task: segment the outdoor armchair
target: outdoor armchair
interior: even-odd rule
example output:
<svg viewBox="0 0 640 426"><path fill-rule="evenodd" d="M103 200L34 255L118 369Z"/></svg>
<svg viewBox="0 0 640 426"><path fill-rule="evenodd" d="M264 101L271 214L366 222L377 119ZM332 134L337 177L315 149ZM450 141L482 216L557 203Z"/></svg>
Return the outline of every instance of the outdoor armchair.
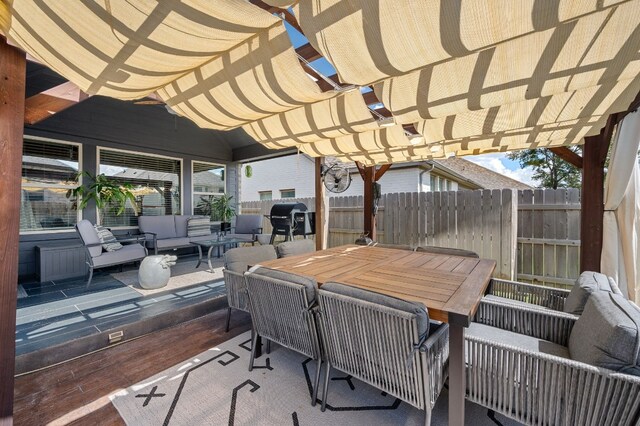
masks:
<svg viewBox="0 0 640 426"><path fill-rule="evenodd" d="M323 412L328 402L329 386L329 375L332 367L365 382L426 412L425 424L429 426L433 407L448 375L448 344L449 328L447 324L430 322L426 308L422 304L414 303L337 283L326 283L318 290L318 316L327 364L324 380Z"/></svg>
<svg viewBox="0 0 640 426"><path fill-rule="evenodd" d="M261 245L263 246L242 247L231 249L226 252L224 256L224 266L223 273L228 302L228 308L226 322L226 333L229 329L232 308L246 312L249 311L244 274L250 265L253 266L265 261L277 259L275 248L271 245Z"/></svg>
<svg viewBox="0 0 640 426"><path fill-rule="evenodd" d="M322 362L319 339L313 310L315 305L317 286L315 279L303 276L257 266L245 274L250 309L254 331L249 368L252 372L258 337L262 337L316 360L315 381L313 387L311 401L312 406L316 404L320 373Z"/></svg>
<svg viewBox="0 0 640 426"><path fill-rule="evenodd" d="M235 226L231 227L231 231L226 236L230 238L245 239L253 244L257 241L257 235L262 234L262 221L263 217L259 215L238 214L235 218Z"/></svg>
<svg viewBox="0 0 640 426"><path fill-rule="evenodd" d="M526 424L572 425L577 424L612 425L636 425L640 420L640 371L638 353L640 310L621 296L605 292L592 293L581 316L558 321L558 315L571 315L540 310L536 315L526 318L530 323L528 329L514 332L474 322L465 333L467 380L467 399ZM549 334L547 339L538 338L536 330L552 328L556 322L559 332Z"/></svg>
<svg viewBox="0 0 640 426"><path fill-rule="evenodd" d="M107 251L103 250L103 245L92 223L86 219L76 223L75 228L81 240L86 251L86 260L89 270L89 276L86 286L88 287L92 280L94 269L130 263L142 260L148 254L146 248L141 244L137 243L124 245L119 249L115 251Z"/></svg>

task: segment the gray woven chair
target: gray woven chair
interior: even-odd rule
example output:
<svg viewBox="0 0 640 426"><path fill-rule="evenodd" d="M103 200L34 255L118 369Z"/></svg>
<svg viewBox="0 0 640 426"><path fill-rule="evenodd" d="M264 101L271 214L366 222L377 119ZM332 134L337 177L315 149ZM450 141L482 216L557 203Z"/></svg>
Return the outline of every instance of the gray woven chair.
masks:
<svg viewBox="0 0 640 426"><path fill-rule="evenodd" d="M303 240L298 240L283 242L277 245L276 249L278 254L278 257L281 258L303 254L316 252L315 241L308 239L301 239Z"/></svg>
<svg viewBox="0 0 640 426"><path fill-rule="evenodd" d="M232 310L235 309L247 312L249 311L244 274L249 267L265 261L277 259L275 248L271 245L265 245L263 246L241 247L232 249L227 251L224 256L224 266L223 273L227 295L228 303L228 308L225 331L228 332Z"/></svg>
<svg viewBox="0 0 640 426"><path fill-rule="evenodd" d="M383 248L414 251L413 250L415 249L409 245L391 244L377 243L373 243L368 246L374 247Z"/></svg>
<svg viewBox="0 0 640 426"><path fill-rule="evenodd" d="M492 279L488 290L488 294L484 296L475 317L475 321L517 332L532 333L537 337L548 340L564 326L563 333L567 333L567 319L575 321L584 309L590 294L598 291L612 293L620 293L616 285L605 274L589 271L585 271L580 275L571 291L540 286L499 279ZM530 320L533 316L543 318L546 323L544 328L532 329L539 322Z"/></svg>
<svg viewBox="0 0 640 426"><path fill-rule="evenodd" d="M312 407L316 403L320 373L322 362L316 322L313 310L315 303L317 288L317 282L311 278L266 268L256 267L245 274L250 310L255 333L253 337L249 371L252 371L256 350L258 337L262 337L309 357L317 361L315 380L312 393L311 402Z"/></svg>
<svg viewBox="0 0 640 426"><path fill-rule="evenodd" d="M472 251L463 249L443 247L433 246L418 246L415 251L418 252L424 252L436 254L449 255L461 256L475 258L479 258L478 254Z"/></svg>
<svg viewBox="0 0 640 426"><path fill-rule="evenodd" d="M329 389L329 377L331 366L382 390L426 412L425 423L429 426L433 407L448 375L448 343L449 329L447 324L430 323L425 306L336 283L326 283L318 291L319 319L327 365L324 379L323 412L327 404Z"/></svg>
<svg viewBox="0 0 640 426"><path fill-rule="evenodd" d="M558 315L570 315L540 310L537 315L527 317L530 333L510 331L473 322L465 334L467 373L467 399L525 424L540 425L636 425L640 420L640 369L638 354L640 311L623 298L612 293L599 292L591 295L581 317L565 318L558 324ZM547 333L547 339L538 338L535 331L553 328L555 322L558 328L557 333Z"/></svg>

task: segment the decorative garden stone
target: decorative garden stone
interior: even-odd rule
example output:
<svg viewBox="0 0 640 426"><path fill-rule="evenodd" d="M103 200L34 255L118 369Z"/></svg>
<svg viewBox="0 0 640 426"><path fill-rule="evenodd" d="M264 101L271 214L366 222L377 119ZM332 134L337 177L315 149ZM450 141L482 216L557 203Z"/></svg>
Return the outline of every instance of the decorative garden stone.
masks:
<svg viewBox="0 0 640 426"><path fill-rule="evenodd" d="M167 255L152 255L144 258L141 263L138 273L138 279L140 286L144 289L156 289L166 286L171 275L171 271L170 267L176 264L177 256Z"/></svg>

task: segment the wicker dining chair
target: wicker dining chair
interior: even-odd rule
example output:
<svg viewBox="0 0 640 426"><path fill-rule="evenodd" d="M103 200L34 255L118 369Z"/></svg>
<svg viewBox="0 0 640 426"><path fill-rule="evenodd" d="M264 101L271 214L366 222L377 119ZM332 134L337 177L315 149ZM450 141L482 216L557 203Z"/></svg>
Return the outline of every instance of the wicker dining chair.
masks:
<svg viewBox="0 0 640 426"><path fill-rule="evenodd" d="M370 247L385 248L403 250L415 251L413 247L409 245L394 244L378 243L373 243L369 245Z"/></svg>
<svg viewBox="0 0 640 426"><path fill-rule="evenodd" d="M640 374L638 352L640 310L622 297L613 293L599 292L591 295L581 317L571 317L567 314L541 310L535 315L528 317L530 334L521 330L515 332L474 322L465 332L467 399L525 424L538 425L637 425L640 421ZM547 333L547 339L538 338L537 330L555 328L557 332ZM559 320L558 314L566 316Z"/></svg>
<svg viewBox="0 0 640 426"><path fill-rule="evenodd" d="M312 407L316 404L320 374L322 363L319 338L313 309L315 305L317 286L315 279L308 277L261 267L256 267L247 272L245 276L254 333L249 366L249 371L252 371L255 357L258 337L265 338L282 346L307 356L316 361L316 371L311 400Z"/></svg>
<svg viewBox="0 0 640 426"><path fill-rule="evenodd" d="M426 412L425 424L429 426L433 407L448 375L448 343L449 329L447 324L430 323L425 305L403 301L399 299L337 283L326 283L318 290L318 314L324 351L327 363L324 379L324 394L322 400L322 412L326 408L329 391L329 375L332 367L367 383Z"/></svg>
<svg viewBox="0 0 640 426"><path fill-rule="evenodd" d="M276 251L278 255L278 258L283 258L303 254L312 253L316 251L316 244L314 240L308 239L303 239L299 240L288 241L280 243L276 247Z"/></svg>
<svg viewBox="0 0 640 426"><path fill-rule="evenodd" d="M276 251L273 245L261 245L260 246L242 247L231 249L226 252L224 256L224 266L223 273L228 302L228 306L225 331L229 332L230 321L232 310L235 309L248 312L249 308L246 293L246 288L244 274L249 267L265 261L277 259Z"/></svg>
<svg viewBox="0 0 640 426"><path fill-rule="evenodd" d="M479 258L479 255L473 251L455 248L444 247L432 246L419 246L414 250L417 252L425 252L429 253L446 255L461 256L475 258Z"/></svg>

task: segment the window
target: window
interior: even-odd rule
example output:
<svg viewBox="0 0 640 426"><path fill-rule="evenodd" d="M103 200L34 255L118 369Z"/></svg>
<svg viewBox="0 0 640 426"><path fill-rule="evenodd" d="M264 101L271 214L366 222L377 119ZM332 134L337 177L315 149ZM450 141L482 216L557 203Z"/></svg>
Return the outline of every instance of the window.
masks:
<svg viewBox="0 0 640 426"><path fill-rule="evenodd" d="M259 196L261 201L264 200L272 200L272 191L259 191Z"/></svg>
<svg viewBox="0 0 640 426"><path fill-rule="evenodd" d="M193 214L198 215L211 216L211 203L215 197L225 194L225 167L221 165L194 161L192 165L193 204Z"/></svg>
<svg viewBox="0 0 640 426"><path fill-rule="evenodd" d="M80 166L80 147L75 144L28 139L24 141L22 163L22 176L20 222L20 231L36 231L72 229L78 220L78 212L74 207L73 201L66 198L67 191L78 186L76 176Z"/></svg>
<svg viewBox="0 0 640 426"><path fill-rule="evenodd" d="M166 215L179 214L181 210L181 161L178 159L139 153L99 148L99 172L120 182L132 184L134 188L132 191L136 200L135 206L128 201L124 213L119 216L116 215L113 206L109 206L99 211L99 220L103 225L115 227L122 226L137 226L137 215Z"/></svg>
<svg viewBox="0 0 640 426"><path fill-rule="evenodd" d="M281 199L282 198L295 198L295 189L288 189L284 190L280 190Z"/></svg>

